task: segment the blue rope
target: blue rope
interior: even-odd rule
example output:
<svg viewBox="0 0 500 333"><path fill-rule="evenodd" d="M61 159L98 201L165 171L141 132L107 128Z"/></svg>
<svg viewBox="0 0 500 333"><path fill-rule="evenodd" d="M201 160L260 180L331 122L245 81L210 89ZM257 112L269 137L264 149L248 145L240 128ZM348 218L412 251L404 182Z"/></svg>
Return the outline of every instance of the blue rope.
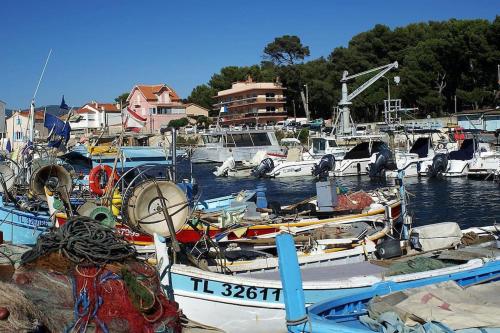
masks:
<svg viewBox="0 0 500 333"><path fill-rule="evenodd" d="M91 314L89 314L91 303L89 297L88 292L86 288L82 288L77 296L76 285L76 280L72 277L72 285L73 295L75 300L74 309L74 320L69 327L65 328L65 333L69 333L70 331L74 329L78 321L88 315L87 321L93 321L99 325L100 329L105 333L109 333L109 331L106 324L100 320L97 314L99 309L103 303L103 298L100 296L98 296ZM112 280L116 280L120 278L119 276L109 271L99 277L99 284L105 283L107 281ZM93 281L94 290L97 292L96 283L97 278L94 278ZM85 332L84 326L79 328L79 332Z"/></svg>

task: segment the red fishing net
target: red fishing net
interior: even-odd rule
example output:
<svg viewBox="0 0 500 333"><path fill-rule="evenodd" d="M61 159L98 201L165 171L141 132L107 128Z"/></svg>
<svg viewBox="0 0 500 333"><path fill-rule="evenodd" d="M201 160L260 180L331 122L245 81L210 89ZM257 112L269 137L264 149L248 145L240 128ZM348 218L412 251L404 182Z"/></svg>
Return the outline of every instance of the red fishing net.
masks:
<svg viewBox="0 0 500 333"><path fill-rule="evenodd" d="M346 195L338 195L338 203L335 209L337 211L360 211L370 206L374 202L370 195L362 191L358 191L360 192L356 192Z"/></svg>
<svg viewBox="0 0 500 333"><path fill-rule="evenodd" d="M75 299L75 320L71 325L77 330L90 324L94 327L96 332L130 332L145 333L161 331L168 327L172 332L181 332L180 319L180 312L176 303L170 301L162 294L154 271L141 265L136 263L126 268L136 278L139 284L139 288L127 285L121 273L117 274L110 270L96 267L76 267L74 275L74 284L73 291ZM132 302L133 297L138 300L138 304L134 306ZM141 295L141 291L145 291L150 295Z"/></svg>

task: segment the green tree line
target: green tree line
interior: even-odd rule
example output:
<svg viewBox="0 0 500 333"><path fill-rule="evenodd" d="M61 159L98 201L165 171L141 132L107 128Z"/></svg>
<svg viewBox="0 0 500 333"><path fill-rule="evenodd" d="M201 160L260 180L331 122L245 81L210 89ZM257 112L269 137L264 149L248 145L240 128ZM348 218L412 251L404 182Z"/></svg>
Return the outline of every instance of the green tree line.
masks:
<svg viewBox="0 0 500 333"><path fill-rule="evenodd" d="M331 118L333 109L340 101L341 87L340 79L344 70L352 74L397 61L400 68L385 75L391 84L391 98L401 98L404 107L419 108L415 116L420 117L428 115L439 116L454 112L456 98L458 110L492 106L498 103L499 94L498 89L497 67L500 62L500 15L493 20L451 20L439 22L418 23L392 29L384 25L377 25L372 29L354 36L346 47L337 47L326 57L309 60L309 47L302 45L299 37L286 35L276 38L263 49L263 62L252 66L228 66L215 73L208 82L193 89L187 100L211 109L217 91L230 88L233 82L244 80L250 74L255 81L273 81L278 77L286 88L288 114L292 114L292 103L296 105L298 116L305 114L299 94L304 85L308 84L310 109L313 117ZM387 98L387 80L381 79L353 100L352 113L356 121L382 120L383 100ZM360 77L347 85L351 92L369 77ZM401 77L399 86L394 84L393 76Z"/></svg>

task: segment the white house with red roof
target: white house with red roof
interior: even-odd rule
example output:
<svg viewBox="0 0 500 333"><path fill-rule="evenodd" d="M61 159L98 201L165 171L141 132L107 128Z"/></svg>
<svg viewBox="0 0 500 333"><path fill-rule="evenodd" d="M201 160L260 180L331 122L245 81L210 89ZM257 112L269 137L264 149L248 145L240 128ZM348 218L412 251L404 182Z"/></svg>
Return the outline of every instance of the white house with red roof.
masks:
<svg viewBox="0 0 500 333"><path fill-rule="evenodd" d="M127 100L129 108L138 115L146 119L146 130L151 131L156 131L163 127L166 127L171 120L178 119L186 117L186 108L177 93L171 88L165 84L149 85L141 85L135 85L131 91Z"/></svg>
<svg viewBox="0 0 500 333"><path fill-rule="evenodd" d="M99 129L105 129L113 131L113 129L120 130L122 125L122 118L119 104L107 103L101 103L93 101L86 104L76 111L70 120L70 124L73 131L83 130L85 132L90 132Z"/></svg>

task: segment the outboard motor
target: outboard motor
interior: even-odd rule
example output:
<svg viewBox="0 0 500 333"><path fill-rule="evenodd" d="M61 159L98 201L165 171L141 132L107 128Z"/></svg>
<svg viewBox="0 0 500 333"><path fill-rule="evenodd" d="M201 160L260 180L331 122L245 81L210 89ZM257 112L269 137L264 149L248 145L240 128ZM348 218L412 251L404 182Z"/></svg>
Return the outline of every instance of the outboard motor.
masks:
<svg viewBox="0 0 500 333"><path fill-rule="evenodd" d="M447 170L448 162L448 158L447 154L440 153L442 154L437 154L434 156L432 165L429 167L428 174L429 177L435 177L440 173L444 172Z"/></svg>
<svg viewBox="0 0 500 333"><path fill-rule="evenodd" d="M327 178L328 174L328 172L334 170L335 168L335 162L336 164L335 158L332 154L328 154L323 156L319 162L315 164L312 170L312 175L321 179L323 179Z"/></svg>
<svg viewBox="0 0 500 333"><path fill-rule="evenodd" d="M274 169L274 163L272 159L270 158L264 158L257 167L252 170L252 175L258 178L261 178Z"/></svg>
<svg viewBox="0 0 500 333"><path fill-rule="evenodd" d="M235 168L236 165L233 157L229 157L220 167L216 167L215 171L213 173L214 175L219 177L222 176L226 176L228 175L228 171Z"/></svg>
<svg viewBox="0 0 500 333"><path fill-rule="evenodd" d="M369 167L369 175L371 178L380 177L383 170L396 170L397 168L396 164L394 160L392 151L388 149L381 149L375 156L375 162L369 164L368 169Z"/></svg>

